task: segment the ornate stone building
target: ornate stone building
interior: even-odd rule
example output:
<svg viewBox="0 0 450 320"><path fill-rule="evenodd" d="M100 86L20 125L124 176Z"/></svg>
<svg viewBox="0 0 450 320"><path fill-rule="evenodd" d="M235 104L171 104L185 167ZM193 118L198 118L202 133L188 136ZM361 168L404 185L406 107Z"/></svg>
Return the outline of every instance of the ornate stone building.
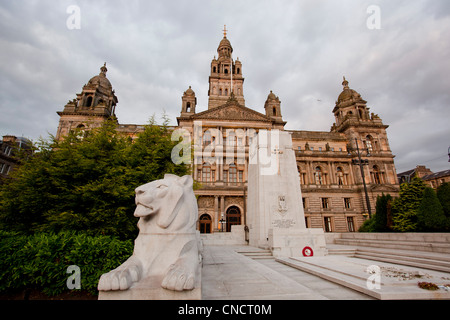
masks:
<svg viewBox="0 0 450 320"><path fill-rule="evenodd" d="M370 113L365 100L355 91L350 89L348 81L344 78L342 91L339 95L333 110L335 121L330 131L312 131L290 130L296 154L298 172L307 227L320 227L329 232L355 232L370 213L374 214L376 198L383 193L397 194L399 188L393 155L390 149L386 131L387 127L377 115ZM194 161L191 165L193 178L202 185L197 191L199 212L199 230L203 233L229 231L232 225L246 225L246 204L248 161L248 150L253 137L260 130L283 130L287 122L283 119L280 99L271 91L268 95L264 105L264 114L245 106L243 85L244 81L242 63L232 58L233 49L225 33L217 49L218 57L212 58L210 71L207 110L198 112L196 94L190 86L181 97L181 112L177 120L177 128L184 128L194 142ZM73 101L69 101L62 112L58 112L61 118L56 138L61 138L74 128L85 128L98 125L107 118L115 116L114 111L118 100L107 78L105 65L98 76L93 77ZM122 125L118 123L118 130L133 137L143 129L141 125Z"/></svg>

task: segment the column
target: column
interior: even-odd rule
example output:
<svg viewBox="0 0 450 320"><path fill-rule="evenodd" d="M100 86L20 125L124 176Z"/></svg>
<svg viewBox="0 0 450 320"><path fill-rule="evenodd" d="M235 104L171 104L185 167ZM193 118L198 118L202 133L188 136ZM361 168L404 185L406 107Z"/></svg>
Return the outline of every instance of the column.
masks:
<svg viewBox="0 0 450 320"><path fill-rule="evenodd" d="M214 227L213 225L214 230L217 230L219 225L219 219L220 221L219 214L219 201L218 196L214 196Z"/></svg>

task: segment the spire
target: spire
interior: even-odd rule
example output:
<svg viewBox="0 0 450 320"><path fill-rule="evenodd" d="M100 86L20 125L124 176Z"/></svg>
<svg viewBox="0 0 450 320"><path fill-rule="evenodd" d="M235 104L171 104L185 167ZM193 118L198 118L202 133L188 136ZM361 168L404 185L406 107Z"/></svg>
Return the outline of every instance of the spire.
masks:
<svg viewBox="0 0 450 320"><path fill-rule="evenodd" d="M223 29L224 37L225 39L226 37L228 29L227 31L226 26L227 25L224 25L224 31Z"/></svg>
<svg viewBox="0 0 450 320"><path fill-rule="evenodd" d="M344 90L347 89L349 89L349 85L348 87L349 82L346 80L345 76L343 76L343 80L342 84L344 88Z"/></svg>
<svg viewBox="0 0 450 320"><path fill-rule="evenodd" d="M106 66L106 61L104 64L100 69L101 73L100 71L100 75L102 75L106 76L107 69Z"/></svg>

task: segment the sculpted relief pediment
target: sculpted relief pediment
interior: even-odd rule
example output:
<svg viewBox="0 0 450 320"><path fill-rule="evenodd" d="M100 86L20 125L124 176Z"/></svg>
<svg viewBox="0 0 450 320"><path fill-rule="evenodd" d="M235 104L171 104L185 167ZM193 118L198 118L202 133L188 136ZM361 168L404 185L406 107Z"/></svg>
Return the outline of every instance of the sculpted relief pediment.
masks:
<svg viewBox="0 0 450 320"><path fill-rule="evenodd" d="M242 106L238 104L227 104L219 107L217 107L197 114L191 117L197 119L209 119L232 120L242 120L265 121L271 121L271 119L260 113L250 109Z"/></svg>

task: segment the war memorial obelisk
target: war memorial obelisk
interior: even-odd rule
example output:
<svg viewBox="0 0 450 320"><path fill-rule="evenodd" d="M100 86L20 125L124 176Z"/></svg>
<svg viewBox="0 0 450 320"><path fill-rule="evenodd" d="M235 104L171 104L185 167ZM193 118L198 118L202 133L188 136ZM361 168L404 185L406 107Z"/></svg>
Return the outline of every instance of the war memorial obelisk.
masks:
<svg viewBox="0 0 450 320"><path fill-rule="evenodd" d="M260 130L251 143L249 155L249 165L247 211L249 234L249 242L250 246L269 248L275 257L292 257L306 255L322 256L326 254L324 230L320 228L306 228L299 177L296 165L295 153L292 146L292 138L289 132L274 130L270 131Z"/></svg>

